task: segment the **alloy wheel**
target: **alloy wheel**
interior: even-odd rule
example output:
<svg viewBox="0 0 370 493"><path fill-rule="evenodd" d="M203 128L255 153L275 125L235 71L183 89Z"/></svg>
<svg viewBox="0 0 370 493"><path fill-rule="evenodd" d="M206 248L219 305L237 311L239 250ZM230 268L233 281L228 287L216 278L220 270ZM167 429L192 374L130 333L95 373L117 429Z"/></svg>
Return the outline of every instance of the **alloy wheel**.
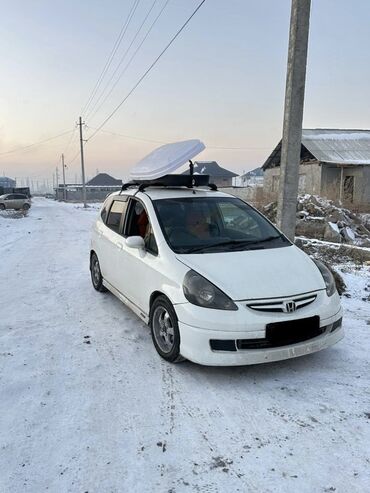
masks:
<svg viewBox="0 0 370 493"><path fill-rule="evenodd" d="M158 306L155 310L153 314L153 332L157 343L161 350L165 353L169 353L173 348L175 339L174 335L174 327L170 315L166 309L166 308L162 306Z"/></svg>

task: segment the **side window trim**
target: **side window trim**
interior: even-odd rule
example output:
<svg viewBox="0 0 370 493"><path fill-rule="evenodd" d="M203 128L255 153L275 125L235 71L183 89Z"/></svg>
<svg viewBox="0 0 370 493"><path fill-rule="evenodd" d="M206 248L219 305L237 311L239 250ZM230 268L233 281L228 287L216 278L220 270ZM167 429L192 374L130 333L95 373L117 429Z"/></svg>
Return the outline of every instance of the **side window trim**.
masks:
<svg viewBox="0 0 370 493"><path fill-rule="evenodd" d="M121 218L118 230L118 234L122 236L123 236L123 230L126 220L128 209L128 204L123 214L122 213ZM118 201L124 202L128 202L128 196L120 196L124 199L122 199Z"/></svg>
<svg viewBox="0 0 370 493"><path fill-rule="evenodd" d="M132 211L135 207L135 203L138 199L135 197L130 197L128 205L126 212L126 218L123 229L122 230L122 235L126 238L128 237L128 233L130 225L129 222L131 222L133 217Z"/></svg>
<svg viewBox="0 0 370 493"><path fill-rule="evenodd" d="M113 199L110 205L104 221L103 221L106 227L117 234L121 235L123 223L127 215L127 207L123 214L121 214L120 222L118 227L118 231L116 231L107 224L108 219L112 208L115 202L127 202L128 200L128 196L120 196L120 199L113 198Z"/></svg>
<svg viewBox="0 0 370 493"><path fill-rule="evenodd" d="M142 200L134 196L129 198L130 200L126 212L125 216L126 216L124 227L122 234L127 239L130 223L133 219L133 211L135 207L135 203L138 202L142 205L147 215L149 223L157 250L156 252L151 249L145 248L146 252L154 256L158 256L158 250L157 241L155 237L152 225L148 211L146 206Z"/></svg>
<svg viewBox="0 0 370 493"><path fill-rule="evenodd" d="M124 238L128 238L129 221L131 217L131 211L134 206L133 205L135 201L135 197L130 196L126 198L128 199L128 204L127 206L124 220L122 226L121 230L121 234Z"/></svg>
<svg viewBox="0 0 370 493"><path fill-rule="evenodd" d="M103 207L100 212L100 217L102 220L105 225L108 217L108 215L111 205L108 208L109 202L107 199L103 205ZM105 216L103 217L104 212L105 212Z"/></svg>

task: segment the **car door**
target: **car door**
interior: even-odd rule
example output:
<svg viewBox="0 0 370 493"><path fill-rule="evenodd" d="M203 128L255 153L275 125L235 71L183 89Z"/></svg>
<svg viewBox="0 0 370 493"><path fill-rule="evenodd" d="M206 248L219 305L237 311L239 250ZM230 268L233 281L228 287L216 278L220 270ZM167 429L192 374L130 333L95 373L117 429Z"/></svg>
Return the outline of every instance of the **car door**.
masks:
<svg viewBox="0 0 370 493"><path fill-rule="evenodd" d="M6 209L13 209L15 206L15 201L14 196L13 194L9 194L4 201L4 202Z"/></svg>
<svg viewBox="0 0 370 493"><path fill-rule="evenodd" d="M15 194L14 197L14 208L19 209L21 209L23 206L25 202L25 198L23 195L19 194Z"/></svg>
<svg viewBox="0 0 370 493"><path fill-rule="evenodd" d="M149 299L152 292L158 289L157 280L157 273L159 260L157 244L150 221L150 217L144 204L138 198L130 198L123 234L126 238L130 236L143 236L145 243L145 250L130 248L124 243L122 250L119 254L119 267L116 267L122 274L118 280L118 289L123 294L146 314L148 315Z"/></svg>
<svg viewBox="0 0 370 493"><path fill-rule="evenodd" d="M104 221L98 231L98 245L99 243L98 253L99 261L103 278L107 281L118 290L118 281L122 273L121 271L122 267L119 262L118 255L122 250L124 242L125 241L121 234L127 207L127 196L117 196L112 202L107 213Z"/></svg>

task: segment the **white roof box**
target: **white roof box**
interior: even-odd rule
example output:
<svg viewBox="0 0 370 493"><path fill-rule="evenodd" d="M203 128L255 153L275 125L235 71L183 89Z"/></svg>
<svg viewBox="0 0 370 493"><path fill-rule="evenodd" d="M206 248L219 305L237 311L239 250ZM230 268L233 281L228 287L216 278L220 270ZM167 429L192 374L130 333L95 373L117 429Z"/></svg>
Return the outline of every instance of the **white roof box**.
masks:
<svg viewBox="0 0 370 493"><path fill-rule="evenodd" d="M154 150L135 165L130 173L131 180L153 180L164 176L174 171L193 158L205 149L205 145L199 139L193 139L185 141L172 143L164 145Z"/></svg>

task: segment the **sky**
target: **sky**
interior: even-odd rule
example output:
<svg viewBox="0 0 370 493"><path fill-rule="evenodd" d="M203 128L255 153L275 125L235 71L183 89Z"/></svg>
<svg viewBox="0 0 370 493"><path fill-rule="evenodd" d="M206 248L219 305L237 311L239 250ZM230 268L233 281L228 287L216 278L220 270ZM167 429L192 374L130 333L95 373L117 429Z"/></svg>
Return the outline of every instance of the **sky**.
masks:
<svg viewBox="0 0 370 493"><path fill-rule="evenodd" d="M238 173L261 166L281 137L282 127L291 0L207 0L158 63L117 112L95 136L89 138L127 94L198 5L201 0L169 0L161 15L109 97L98 100L98 110L94 115L93 105L108 83L121 59L125 56L116 75L124 68L167 0L140 0L104 79L89 108L83 111L136 0L82 0L78 2L70 0L3 0L1 5L0 44L1 69L0 84L0 175L16 177L19 185L28 177L35 182L51 181L64 152L67 165L66 182L73 182L80 177L78 129L75 124L82 112L86 125L84 129L86 176L93 177L98 170L124 179L133 165L161 143L200 138L208 148L199 156L199 160L213 160ZM368 104L370 97L369 29L370 5L369 0L312 0L304 120L304 128L370 128ZM45 140L63 133L62 137L22 150L18 149ZM138 35L138 29L152 6L152 10Z"/></svg>

